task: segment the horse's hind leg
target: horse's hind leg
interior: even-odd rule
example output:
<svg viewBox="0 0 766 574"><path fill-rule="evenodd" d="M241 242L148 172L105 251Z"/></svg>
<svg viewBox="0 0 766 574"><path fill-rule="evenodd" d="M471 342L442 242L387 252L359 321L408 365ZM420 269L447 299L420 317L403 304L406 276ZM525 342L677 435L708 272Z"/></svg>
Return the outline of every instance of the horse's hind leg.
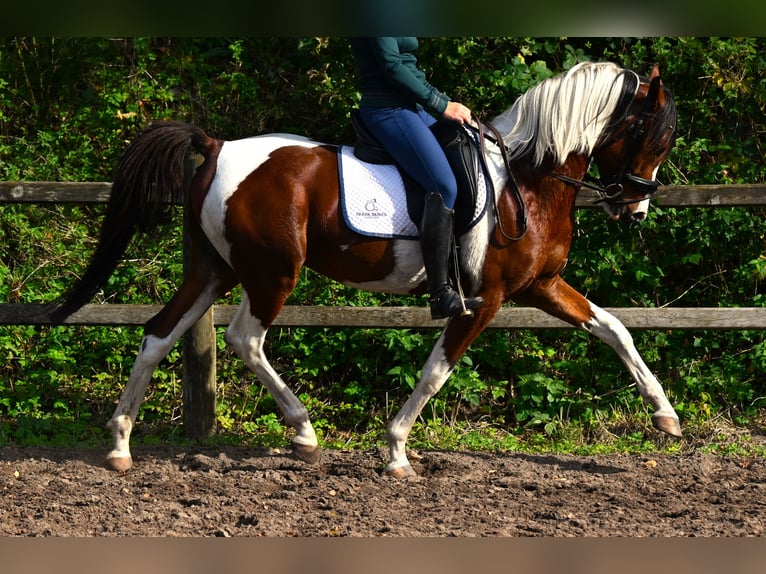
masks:
<svg viewBox="0 0 766 574"><path fill-rule="evenodd" d="M211 273L213 277L206 282L196 280L192 277L186 279L177 293L165 307L146 324L143 338L131 373L118 405L106 426L111 432L114 440L113 449L107 454L106 467L122 472L133 466L129 443L131 431L148 384L157 365L170 351L175 343L234 282L231 278L224 280L218 275Z"/></svg>
<svg viewBox="0 0 766 574"><path fill-rule="evenodd" d="M305 407L279 376L270 364L263 349L267 329L261 320L254 316L248 295L243 290L241 306L225 334L225 339L249 368L253 371L275 400L287 423L296 430L296 434L292 440L294 455L308 463L314 463L319 459L318 441Z"/></svg>
<svg viewBox="0 0 766 574"><path fill-rule="evenodd" d="M667 398L661 385L640 356L627 329L617 318L588 300L563 281L559 276L535 284L516 301L531 304L594 335L614 349L636 382L639 393L654 409L652 420L654 427L670 435L678 437L682 435L678 416Z"/></svg>

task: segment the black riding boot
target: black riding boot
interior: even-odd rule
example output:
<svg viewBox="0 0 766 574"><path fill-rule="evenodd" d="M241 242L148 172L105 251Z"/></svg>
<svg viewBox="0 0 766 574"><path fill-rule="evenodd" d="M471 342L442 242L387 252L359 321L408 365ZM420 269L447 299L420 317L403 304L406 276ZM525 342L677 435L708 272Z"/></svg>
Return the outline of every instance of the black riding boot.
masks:
<svg viewBox="0 0 766 574"><path fill-rule="evenodd" d="M430 295L430 306L432 319L439 319L456 316L462 314L464 310L459 293L453 290L450 284L448 275L449 263L453 239L453 219L454 211L446 207L441 196L436 193L430 193L426 198L424 212L421 225L421 245L427 278L427 282ZM465 307L469 311L477 308L483 304L483 299L479 297L464 299Z"/></svg>

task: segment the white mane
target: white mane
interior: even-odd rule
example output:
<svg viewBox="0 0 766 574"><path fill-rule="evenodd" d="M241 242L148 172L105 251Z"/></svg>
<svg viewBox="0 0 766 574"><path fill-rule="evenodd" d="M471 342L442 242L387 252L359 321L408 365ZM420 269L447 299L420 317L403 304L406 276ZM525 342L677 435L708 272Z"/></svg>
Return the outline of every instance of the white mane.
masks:
<svg viewBox="0 0 766 574"><path fill-rule="evenodd" d="M616 107L622 94L626 72L636 75L608 62L600 63L584 62L575 66L565 73L548 79L534 87L518 98L511 108L493 120L493 124L503 136L504 141L510 152L511 157L516 158L531 152L534 165L540 165L547 154L551 154L556 165L562 165L570 153L590 155Z"/></svg>

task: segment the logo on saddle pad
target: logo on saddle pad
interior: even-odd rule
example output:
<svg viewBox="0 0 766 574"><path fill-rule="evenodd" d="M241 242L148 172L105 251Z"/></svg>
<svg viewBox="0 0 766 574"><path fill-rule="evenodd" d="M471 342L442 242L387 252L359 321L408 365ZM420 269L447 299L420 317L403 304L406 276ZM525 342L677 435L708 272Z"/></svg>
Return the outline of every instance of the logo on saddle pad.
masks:
<svg viewBox="0 0 766 574"><path fill-rule="evenodd" d="M419 231L408 210L407 192L399 170L394 165L365 163L356 158L351 146L341 146L338 155L341 211L348 226L359 234L377 237L415 239L419 238ZM486 182L479 178L479 195L472 221L476 220L483 214L486 203Z"/></svg>
<svg viewBox="0 0 766 574"><path fill-rule="evenodd" d="M377 198L373 198L365 203L364 207L364 211L356 213L356 216L361 217L388 217L388 214L380 210L377 202Z"/></svg>

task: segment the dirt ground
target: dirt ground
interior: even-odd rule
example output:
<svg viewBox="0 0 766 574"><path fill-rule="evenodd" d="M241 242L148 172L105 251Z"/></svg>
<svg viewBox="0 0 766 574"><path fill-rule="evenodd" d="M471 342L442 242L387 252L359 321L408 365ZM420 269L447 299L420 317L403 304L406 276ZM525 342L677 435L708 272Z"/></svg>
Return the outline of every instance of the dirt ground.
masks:
<svg viewBox="0 0 766 574"><path fill-rule="evenodd" d="M427 451L419 453L418 477L400 480L382 475L383 453L378 451L324 451L318 465L310 466L292 457L291 452L267 449L154 447L134 447L134 468L123 474L103 469L101 451L52 448L0 449L0 535L31 537L137 536L306 537L498 537L717 536L736 537L763 536L766 523L766 460L703 454L574 456Z"/></svg>

